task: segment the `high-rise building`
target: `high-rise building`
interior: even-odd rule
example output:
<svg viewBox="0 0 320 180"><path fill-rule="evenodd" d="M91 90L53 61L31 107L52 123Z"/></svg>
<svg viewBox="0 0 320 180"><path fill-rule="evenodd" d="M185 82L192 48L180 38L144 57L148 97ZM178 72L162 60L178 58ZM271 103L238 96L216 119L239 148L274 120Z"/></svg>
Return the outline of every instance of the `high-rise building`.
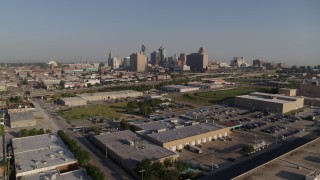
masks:
<svg viewBox="0 0 320 180"><path fill-rule="evenodd" d="M123 64L124 68L130 68L130 57L125 57L124 60Z"/></svg>
<svg viewBox="0 0 320 180"><path fill-rule="evenodd" d="M244 57L234 57L233 60L231 60L230 66L237 67L241 67L243 63L244 64L245 64L245 60Z"/></svg>
<svg viewBox="0 0 320 180"><path fill-rule="evenodd" d="M155 66L155 65L159 65L160 59L161 61L160 52L158 51L154 51L150 54L150 58L151 64Z"/></svg>
<svg viewBox="0 0 320 180"><path fill-rule="evenodd" d="M202 46L197 53L193 53L186 56L186 63L189 67L190 65L190 70L195 71L202 71L206 69L208 65L208 55L207 55L205 50Z"/></svg>
<svg viewBox="0 0 320 180"><path fill-rule="evenodd" d="M256 59L254 60L253 61L253 67L262 67L264 65L264 61L261 59Z"/></svg>
<svg viewBox="0 0 320 180"><path fill-rule="evenodd" d="M166 49L165 49L162 47L161 46L158 50L160 54L160 63L159 61L160 65L164 65L166 61L167 57L167 53Z"/></svg>
<svg viewBox="0 0 320 180"><path fill-rule="evenodd" d="M120 61L121 61L120 57L110 57L112 58L108 58L108 66L112 68L113 69L118 69L120 66Z"/></svg>
<svg viewBox="0 0 320 180"><path fill-rule="evenodd" d="M132 71L141 72L145 71L145 65L146 67L145 59L145 55L144 55L140 53L134 53L130 55L130 70Z"/></svg>

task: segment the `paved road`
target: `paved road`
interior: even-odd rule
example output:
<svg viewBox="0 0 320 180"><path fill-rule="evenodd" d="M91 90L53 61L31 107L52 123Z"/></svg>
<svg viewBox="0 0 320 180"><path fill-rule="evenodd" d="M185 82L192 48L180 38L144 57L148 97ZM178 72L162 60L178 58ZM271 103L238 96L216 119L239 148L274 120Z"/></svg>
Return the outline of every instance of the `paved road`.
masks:
<svg viewBox="0 0 320 180"><path fill-rule="evenodd" d="M47 109L42 109L41 106L45 106L44 105L43 101L39 100L36 102L34 102L35 106L38 110L38 112L41 112L47 120L49 120L51 127L52 132L56 132L58 130L63 130L67 135L68 133L69 137L76 141L79 146L84 150L89 152L91 157L91 163L98 167L103 171L106 176L106 179L115 180L123 180L132 179L129 175L113 162L109 160L106 159L102 152L97 149L97 148L87 141L87 139L76 133L71 130L72 127L63 119L60 117L52 116L50 111Z"/></svg>
<svg viewBox="0 0 320 180"><path fill-rule="evenodd" d="M320 131L319 129L314 131L310 134L290 141L286 141L280 146L264 153L257 156L253 156L244 161L239 162L235 162L235 164L234 165L227 168L216 171L206 177L202 178L204 180L229 180L242 174L250 170L267 162L280 156L309 142L316 138L320 136Z"/></svg>

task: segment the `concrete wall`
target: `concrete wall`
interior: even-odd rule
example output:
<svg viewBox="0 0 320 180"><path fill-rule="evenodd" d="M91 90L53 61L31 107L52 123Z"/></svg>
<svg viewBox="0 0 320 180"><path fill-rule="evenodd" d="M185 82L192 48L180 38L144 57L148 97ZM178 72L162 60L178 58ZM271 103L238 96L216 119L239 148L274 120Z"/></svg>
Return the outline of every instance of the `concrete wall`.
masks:
<svg viewBox="0 0 320 180"><path fill-rule="evenodd" d="M28 120L24 120L14 121L10 120L10 128L20 128L25 127L36 126L36 119L28 119L30 120L26 119Z"/></svg>
<svg viewBox="0 0 320 180"><path fill-rule="evenodd" d="M230 132L230 128L225 128L217 130L214 131L201 134L194 136L176 140L174 141L163 143L155 139L149 138L151 140L165 148L170 149L168 150L175 151L181 149L182 149L187 145L189 144L194 145L201 144L213 140L211 139L216 139L220 137L228 136Z"/></svg>
<svg viewBox="0 0 320 180"><path fill-rule="evenodd" d="M292 89L280 88L278 94L283 94L287 96L296 96L297 94L297 89Z"/></svg>
<svg viewBox="0 0 320 180"><path fill-rule="evenodd" d="M300 95L314 97L320 97L320 85L310 84L300 84L299 93Z"/></svg>

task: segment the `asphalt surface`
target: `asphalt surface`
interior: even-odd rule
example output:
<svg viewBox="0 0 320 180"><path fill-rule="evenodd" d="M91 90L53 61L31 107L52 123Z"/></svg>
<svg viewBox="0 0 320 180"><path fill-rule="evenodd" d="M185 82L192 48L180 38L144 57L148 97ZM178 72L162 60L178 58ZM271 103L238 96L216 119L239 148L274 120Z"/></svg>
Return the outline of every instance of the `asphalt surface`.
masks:
<svg viewBox="0 0 320 180"><path fill-rule="evenodd" d="M248 157L248 159L244 161L236 162L234 162L234 165L224 169L218 170L207 176L201 179L204 180L227 180L232 179L252 169L265 163L282 155L303 145L313 140L318 137L319 137L320 133L320 130L318 129L307 135L290 141L286 141L282 142L281 146L277 147L259 155L255 156Z"/></svg>

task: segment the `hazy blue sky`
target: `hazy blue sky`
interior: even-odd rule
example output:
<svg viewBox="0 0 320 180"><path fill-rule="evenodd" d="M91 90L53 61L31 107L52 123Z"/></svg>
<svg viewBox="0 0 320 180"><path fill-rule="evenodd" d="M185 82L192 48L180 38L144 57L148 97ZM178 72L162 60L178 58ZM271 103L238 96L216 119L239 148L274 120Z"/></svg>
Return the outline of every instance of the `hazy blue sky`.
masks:
<svg viewBox="0 0 320 180"><path fill-rule="evenodd" d="M19 62L33 61L32 62L46 61L53 59L60 61L74 61L88 57L96 61L104 61L110 48L115 54L123 57L140 50L143 43L146 47L149 53L161 46L166 48L170 56L176 53L187 52L196 52L202 46L206 48L210 59L229 62L233 56L244 56L250 64L253 58L262 58L268 61L283 61L291 65L320 64L320 0L178 0L117 0L112 1L102 0L89 1L88 0L9 0L0 2L0 62L14 61Z"/></svg>

